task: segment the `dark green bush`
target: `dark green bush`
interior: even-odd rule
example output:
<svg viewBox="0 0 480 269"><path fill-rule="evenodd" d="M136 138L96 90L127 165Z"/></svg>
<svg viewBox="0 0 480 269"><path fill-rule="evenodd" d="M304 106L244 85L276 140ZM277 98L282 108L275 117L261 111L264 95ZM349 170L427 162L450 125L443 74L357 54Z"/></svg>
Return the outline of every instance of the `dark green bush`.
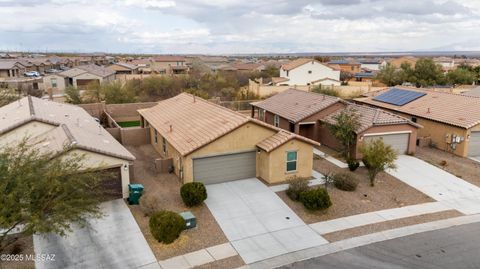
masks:
<svg viewBox="0 0 480 269"><path fill-rule="evenodd" d="M286 191L287 196L291 199L295 201L298 201L301 193L307 190L308 190L308 179L304 178L293 178L288 181L289 185L288 189Z"/></svg>
<svg viewBox="0 0 480 269"><path fill-rule="evenodd" d="M318 187L317 188L313 188L306 191L302 192L300 196L300 200L304 206L306 208L310 210L321 210L329 208L332 204L328 193L326 189Z"/></svg>
<svg viewBox="0 0 480 269"><path fill-rule="evenodd" d="M189 182L191 183L187 183L182 186L180 192L182 199L186 206L190 207L195 206L200 204L205 200L207 199L207 192L205 187L203 183L199 182Z"/></svg>
<svg viewBox="0 0 480 269"><path fill-rule="evenodd" d="M350 159L347 159L347 162L349 170L353 172L354 171L359 167L360 163L356 160L352 158L348 158Z"/></svg>
<svg viewBox="0 0 480 269"><path fill-rule="evenodd" d="M162 243L169 244L176 240L179 236L181 232L185 229L185 222L183 218L178 214L174 212L168 211L160 211L153 214L150 219L149 222L150 231L155 239Z"/></svg>
<svg viewBox="0 0 480 269"><path fill-rule="evenodd" d="M351 173L338 173L333 176L333 178L334 186L338 189L345 191L355 191L358 185L358 179Z"/></svg>

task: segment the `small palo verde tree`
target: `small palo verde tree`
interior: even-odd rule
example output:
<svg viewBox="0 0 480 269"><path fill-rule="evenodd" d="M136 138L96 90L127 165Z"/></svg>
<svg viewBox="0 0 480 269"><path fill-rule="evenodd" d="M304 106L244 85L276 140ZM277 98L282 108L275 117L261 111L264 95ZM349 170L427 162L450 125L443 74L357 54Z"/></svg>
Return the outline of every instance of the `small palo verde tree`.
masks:
<svg viewBox="0 0 480 269"><path fill-rule="evenodd" d="M363 155L362 161L367 169L370 182L370 185L373 187L375 183L375 179L378 173L385 171L387 169L396 169L395 161L398 155L396 151L389 145L386 145L383 141L383 139L376 139L372 141L362 144L360 148L360 151Z"/></svg>
<svg viewBox="0 0 480 269"><path fill-rule="evenodd" d="M84 155L74 155L62 158L56 153L45 153L40 144L28 144L26 138L17 145L7 147L0 149L0 231L0 253L12 245L19 239L15 236L9 236L10 232L17 228L21 228L23 235L31 235L35 233L47 233L52 232L63 236L71 230L70 225L75 222L81 226L88 226L88 218L100 218L102 214L98 206L102 195L101 185L103 181L101 174L83 167Z"/></svg>
<svg viewBox="0 0 480 269"><path fill-rule="evenodd" d="M336 115L333 118L336 123L329 125L331 131L333 135L339 140L343 147L343 154L346 159L349 160L351 159L350 153L355 141L356 136L355 132L359 129L361 125L360 120L360 116L357 111L353 108L346 108Z"/></svg>

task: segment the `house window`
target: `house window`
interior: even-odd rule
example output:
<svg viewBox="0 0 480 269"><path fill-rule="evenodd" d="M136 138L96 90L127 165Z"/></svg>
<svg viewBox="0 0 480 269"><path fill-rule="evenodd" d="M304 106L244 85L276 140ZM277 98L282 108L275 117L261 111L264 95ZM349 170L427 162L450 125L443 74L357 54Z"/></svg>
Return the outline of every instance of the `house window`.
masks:
<svg viewBox="0 0 480 269"><path fill-rule="evenodd" d="M51 84L52 88L57 88L57 79L55 78L51 78Z"/></svg>
<svg viewBox="0 0 480 269"><path fill-rule="evenodd" d="M310 70L309 69L308 74L312 74L312 71Z"/></svg>
<svg viewBox="0 0 480 269"><path fill-rule="evenodd" d="M275 127L279 127L280 119L278 115L275 115L274 118L274 125Z"/></svg>
<svg viewBox="0 0 480 269"><path fill-rule="evenodd" d="M412 122L416 123L417 122L417 118L415 117L413 117L411 118Z"/></svg>
<svg viewBox="0 0 480 269"><path fill-rule="evenodd" d="M297 170L297 151L287 151L286 156L286 171L288 172L292 172Z"/></svg>
<svg viewBox="0 0 480 269"><path fill-rule="evenodd" d="M289 71L287 69L286 74L287 78L289 75Z"/></svg>
<svg viewBox="0 0 480 269"><path fill-rule="evenodd" d="M167 153L167 143L166 139L162 137L162 149L165 156Z"/></svg>
<svg viewBox="0 0 480 269"><path fill-rule="evenodd" d="M265 110L263 109L259 109L259 119L263 121L265 121Z"/></svg>
<svg viewBox="0 0 480 269"><path fill-rule="evenodd" d="M156 145L158 142L158 135L157 130L154 130L154 141Z"/></svg>

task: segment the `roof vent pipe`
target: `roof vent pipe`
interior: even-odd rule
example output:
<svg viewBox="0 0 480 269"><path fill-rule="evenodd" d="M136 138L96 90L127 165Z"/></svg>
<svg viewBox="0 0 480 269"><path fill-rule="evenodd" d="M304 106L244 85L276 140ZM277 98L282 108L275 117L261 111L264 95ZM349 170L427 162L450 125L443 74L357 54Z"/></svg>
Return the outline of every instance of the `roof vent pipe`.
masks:
<svg viewBox="0 0 480 269"><path fill-rule="evenodd" d="M196 95L194 93L193 97L193 101L195 104L196 100Z"/></svg>
<svg viewBox="0 0 480 269"><path fill-rule="evenodd" d="M430 107L427 108L427 113L430 113Z"/></svg>
<svg viewBox="0 0 480 269"><path fill-rule="evenodd" d="M170 132L173 132L173 126L171 125L169 126Z"/></svg>

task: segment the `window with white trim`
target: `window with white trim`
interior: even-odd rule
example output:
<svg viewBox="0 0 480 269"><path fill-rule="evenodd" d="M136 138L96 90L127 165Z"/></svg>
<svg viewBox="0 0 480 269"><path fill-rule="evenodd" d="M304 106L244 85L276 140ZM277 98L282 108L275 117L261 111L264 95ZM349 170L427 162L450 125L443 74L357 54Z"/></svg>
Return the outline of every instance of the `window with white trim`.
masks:
<svg viewBox="0 0 480 269"><path fill-rule="evenodd" d="M263 121L265 121L265 110L263 109L259 109L259 119Z"/></svg>
<svg viewBox="0 0 480 269"><path fill-rule="evenodd" d="M167 142L165 138L163 136L162 139L162 150L165 156L167 153Z"/></svg>
<svg viewBox="0 0 480 269"><path fill-rule="evenodd" d="M274 125L275 127L279 127L280 119L278 115L274 115Z"/></svg>
<svg viewBox="0 0 480 269"><path fill-rule="evenodd" d="M287 151L286 156L286 171L289 172L293 172L297 170L297 151Z"/></svg>

